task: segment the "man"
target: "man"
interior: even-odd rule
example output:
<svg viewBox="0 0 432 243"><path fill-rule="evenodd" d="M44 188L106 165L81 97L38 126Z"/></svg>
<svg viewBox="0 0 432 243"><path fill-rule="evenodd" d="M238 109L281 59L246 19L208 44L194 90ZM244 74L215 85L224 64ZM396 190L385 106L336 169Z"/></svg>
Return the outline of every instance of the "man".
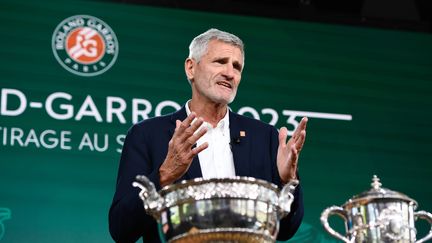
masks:
<svg viewBox="0 0 432 243"><path fill-rule="evenodd" d="M305 140L307 118L303 118L293 135L287 142L287 130L284 126L279 133L274 127L256 120L235 114L228 110L228 106L235 98L244 65L244 53L242 41L235 35L215 29L211 29L193 39L190 45L190 53L185 62L185 72L192 88L192 97L181 110L169 115L148 119L133 126L129 131L124 143L117 180L117 187L109 214L110 232L114 240L120 242L134 242L141 237L147 242L159 242L156 221L144 213L142 201L138 197L138 190L131 185L136 175L146 175L155 185L157 190L164 186L183 180L199 177L208 178L220 177L249 176L269 181L280 187L292 179L297 179L297 167L298 157ZM303 198L300 184L294 194L295 198L289 215L281 220L278 240L286 240L292 237L300 225L303 215Z"/></svg>

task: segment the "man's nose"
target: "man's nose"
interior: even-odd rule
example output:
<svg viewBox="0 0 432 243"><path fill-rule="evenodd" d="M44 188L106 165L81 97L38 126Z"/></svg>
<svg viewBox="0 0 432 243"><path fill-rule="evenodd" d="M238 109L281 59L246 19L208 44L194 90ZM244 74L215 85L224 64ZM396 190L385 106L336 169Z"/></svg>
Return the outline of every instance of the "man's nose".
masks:
<svg viewBox="0 0 432 243"><path fill-rule="evenodd" d="M234 74L234 69L233 65L228 63L228 64L225 65L225 70L224 68L223 74L228 80L232 80L234 78L235 72Z"/></svg>

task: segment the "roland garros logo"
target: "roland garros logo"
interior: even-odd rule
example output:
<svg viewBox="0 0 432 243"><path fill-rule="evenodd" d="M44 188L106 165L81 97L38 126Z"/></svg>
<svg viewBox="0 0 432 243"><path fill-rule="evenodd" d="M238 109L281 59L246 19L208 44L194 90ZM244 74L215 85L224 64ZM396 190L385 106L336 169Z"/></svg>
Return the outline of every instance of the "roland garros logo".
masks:
<svg viewBox="0 0 432 243"><path fill-rule="evenodd" d="M101 74L108 70L114 64L117 57L119 48L117 38L111 28L103 21L95 17L87 15L75 15L64 20L58 25L53 34L52 41L52 47L54 55L59 63L67 70L77 75L84 76L93 76Z"/></svg>

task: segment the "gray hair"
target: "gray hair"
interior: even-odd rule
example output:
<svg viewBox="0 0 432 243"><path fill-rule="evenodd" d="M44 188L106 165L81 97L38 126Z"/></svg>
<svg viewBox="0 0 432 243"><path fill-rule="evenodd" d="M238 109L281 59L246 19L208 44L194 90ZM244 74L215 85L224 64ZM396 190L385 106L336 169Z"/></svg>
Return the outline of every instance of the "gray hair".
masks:
<svg viewBox="0 0 432 243"><path fill-rule="evenodd" d="M244 62L244 44L240 38L230 33L218 30L219 29L212 28L194 38L189 46L189 58L191 58L198 62L199 62L201 58L206 52L208 47L208 43L212 40L218 40L232 45L238 47L241 51L243 58L243 64Z"/></svg>

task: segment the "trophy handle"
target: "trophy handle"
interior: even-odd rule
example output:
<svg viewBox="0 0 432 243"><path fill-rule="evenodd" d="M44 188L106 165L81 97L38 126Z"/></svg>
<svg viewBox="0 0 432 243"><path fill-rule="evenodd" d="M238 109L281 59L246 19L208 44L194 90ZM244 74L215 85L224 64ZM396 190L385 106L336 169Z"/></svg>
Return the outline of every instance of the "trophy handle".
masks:
<svg viewBox="0 0 432 243"><path fill-rule="evenodd" d="M282 218L289 214L291 210L291 205L294 200L294 192L299 183L299 181L294 179L295 180L290 180L282 189L279 196L279 207L278 214L279 218Z"/></svg>
<svg viewBox="0 0 432 243"><path fill-rule="evenodd" d="M419 212L415 212L414 214L416 221L419 218L426 220L431 226L431 228L428 234L423 238L417 241L416 242L416 243L420 243L428 241L430 239L432 239L432 214L428 212L424 211L417 211Z"/></svg>
<svg viewBox="0 0 432 243"><path fill-rule="evenodd" d="M334 230L330 226L328 222L328 217L331 215L335 214L339 216L345 220L346 223L348 219L346 212L342 208L337 206L331 206L323 211L320 218L322 224L325 230L331 235L338 239L343 241L347 243L352 243L354 238L350 240Z"/></svg>
<svg viewBox="0 0 432 243"><path fill-rule="evenodd" d="M136 181L132 183L133 186L141 189L140 193L139 191L139 196L143 202L145 211L156 219L158 220L160 211L163 208L164 202L163 198L158 194L153 183L145 176L141 175L137 175L136 177Z"/></svg>

